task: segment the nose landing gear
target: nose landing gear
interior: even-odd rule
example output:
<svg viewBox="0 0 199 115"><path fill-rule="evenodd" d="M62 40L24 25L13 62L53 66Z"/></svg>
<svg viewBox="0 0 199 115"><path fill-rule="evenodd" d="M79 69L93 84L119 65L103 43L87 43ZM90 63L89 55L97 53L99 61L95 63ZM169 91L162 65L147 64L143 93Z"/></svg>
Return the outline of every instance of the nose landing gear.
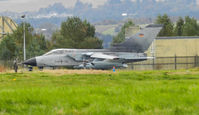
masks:
<svg viewBox="0 0 199 115"><path fill-rule="evenodd" d="M33 67L29 66L31 67L28 67L28 71L33 71Z"/></svg>
<svg viewBox="0 0 199 115"><path fill-rule="evenodd" d="M38 67L38 68L41 72L43 69L43 67Z"/></svg>

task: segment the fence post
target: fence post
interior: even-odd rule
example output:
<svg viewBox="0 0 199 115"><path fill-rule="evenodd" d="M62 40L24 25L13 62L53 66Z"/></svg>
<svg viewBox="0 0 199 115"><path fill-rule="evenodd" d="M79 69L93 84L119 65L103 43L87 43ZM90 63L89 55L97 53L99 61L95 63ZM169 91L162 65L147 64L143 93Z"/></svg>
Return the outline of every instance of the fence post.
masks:
<svg viewBox="0 0 199 115"><path fill-rule="evenodd" d="M177 58L176 54L174 58L175 62L175 70L177 70Z"/></svg>
<svg viewBox="0 0 199 115"><path fill-rule="evenodd" d="M155 70L155 61L153 57L153 70Z"/></svg>
<svg viewBox="0 0 199 115"><path fill-rule="evenodd" d="M195 67L199 66L198 65L198 56L197 53L194 60L195 62Z"/></svg>
<svg viewBox="0 0 199 115"><path fill-rule="evenodd" d="M131 70L134 70L134 64L132 62L131 66Z"/></svg>

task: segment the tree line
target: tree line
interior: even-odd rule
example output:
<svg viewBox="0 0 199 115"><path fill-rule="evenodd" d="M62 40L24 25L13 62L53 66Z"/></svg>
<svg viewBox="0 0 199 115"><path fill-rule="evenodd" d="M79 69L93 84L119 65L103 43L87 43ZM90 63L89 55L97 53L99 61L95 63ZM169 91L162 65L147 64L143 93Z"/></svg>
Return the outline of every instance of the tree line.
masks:
<svg viewBox="0 0 199 115"><path fill-rule="evenodd" d="M23 60L23 38L24 28L23 30L24 23L20 23L22 24L19 24L16 30L11 34L6 35L1 41L0 44L0 59L3 60L11 60L15 58L18 58L19 60ZM33 34L34 29L29 23L25 23L26 43L26 56L29 58L33 56L43 54L47 49L48 43L45 39L45 37L41 34Z"/></svg>
<svg viewBox="0 0 199 115"><path fill-rule="evenodd" d="M61 29L53 33L51 40L46 40L44 35L40 34L34 33L34 29L29 23L25 23L25 27L26 47L26 55L27 59L44 54L46 52L52 49L59 48L75 48L79 49L81 48L90 49L92 48L97 49L102 48L102 45L103 41L96 37L95 36L95 27L85 20L81 20L80 18L76 17L69 17L66 21L62 22L61 27ZM23 60L23 38L24 28L23 30L24 23L20 23L22 24L19 24L16 30L11 34L6 35L1 41L0 44L0 59L3 60L12 60L18 58L19 60Z"/></svg>
<svg viewBox="0 0 199 115"><path fill-rule="evenodd" d="M178 18L177 22L173 22L167 14L163 14L165 15L158 15L156 20L155 23L158 24L163 24L163 28L160 32L158 36L199 36L199 24L198 24L196 19L192 17L186 16L184 18L180 17ZM119 33L114 37L113 38L112 44L119 43L123 42L125 39L125 30L131 27L136 25L131 21L127 21L122 27Z"/></svg>
<svg viewBox="0 0 199 115"><path fill-rule="evenodd" d="M159 36L199 36L199 24L198 24L196 19L193 17L185 16L184 18L180 17L179 18L176 23L173 23L167 14L163 14L165 15L159 15L156 20L157 25L158 24L162 24L164 25L162 30L160 31Z"/></svg>

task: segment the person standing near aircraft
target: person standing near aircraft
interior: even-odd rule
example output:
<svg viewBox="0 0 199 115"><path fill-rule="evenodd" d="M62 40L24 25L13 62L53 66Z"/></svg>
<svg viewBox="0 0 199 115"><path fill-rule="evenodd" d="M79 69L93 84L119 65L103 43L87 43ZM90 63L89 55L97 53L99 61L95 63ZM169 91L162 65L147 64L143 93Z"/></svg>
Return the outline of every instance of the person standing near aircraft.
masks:
<svg viewBox="0 0 199 115"><path fill-rule="evenodd" d="M18 59L16 58L13 63L13 67L16 74L18 70Z"/></svg>

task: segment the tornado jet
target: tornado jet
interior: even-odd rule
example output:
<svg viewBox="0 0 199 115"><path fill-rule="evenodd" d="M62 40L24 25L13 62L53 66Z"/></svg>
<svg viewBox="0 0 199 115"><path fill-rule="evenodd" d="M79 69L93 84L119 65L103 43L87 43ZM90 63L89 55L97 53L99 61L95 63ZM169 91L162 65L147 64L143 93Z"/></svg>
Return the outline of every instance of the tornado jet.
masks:
<svg viewBox="0 0 199 115"><path fill-rule="evenodd" d="M152 57L148 57L146 53L144 53L150 46L153 41L157 36L161 29L162 29L163 25L151 24L144 28L140 29L140 31L124 41L124 42L117 44L113 45L111 48L105 49L55 49L44 54L40 56L34 57L23 62L23 64L31 66L36 66L40 68L47 67L54 67L52 68L61 67L67 67L77 69L112 69L113 67L118 68L124 68L128 67L128 63L143 61L149 59L154 58Z"/></svg>

